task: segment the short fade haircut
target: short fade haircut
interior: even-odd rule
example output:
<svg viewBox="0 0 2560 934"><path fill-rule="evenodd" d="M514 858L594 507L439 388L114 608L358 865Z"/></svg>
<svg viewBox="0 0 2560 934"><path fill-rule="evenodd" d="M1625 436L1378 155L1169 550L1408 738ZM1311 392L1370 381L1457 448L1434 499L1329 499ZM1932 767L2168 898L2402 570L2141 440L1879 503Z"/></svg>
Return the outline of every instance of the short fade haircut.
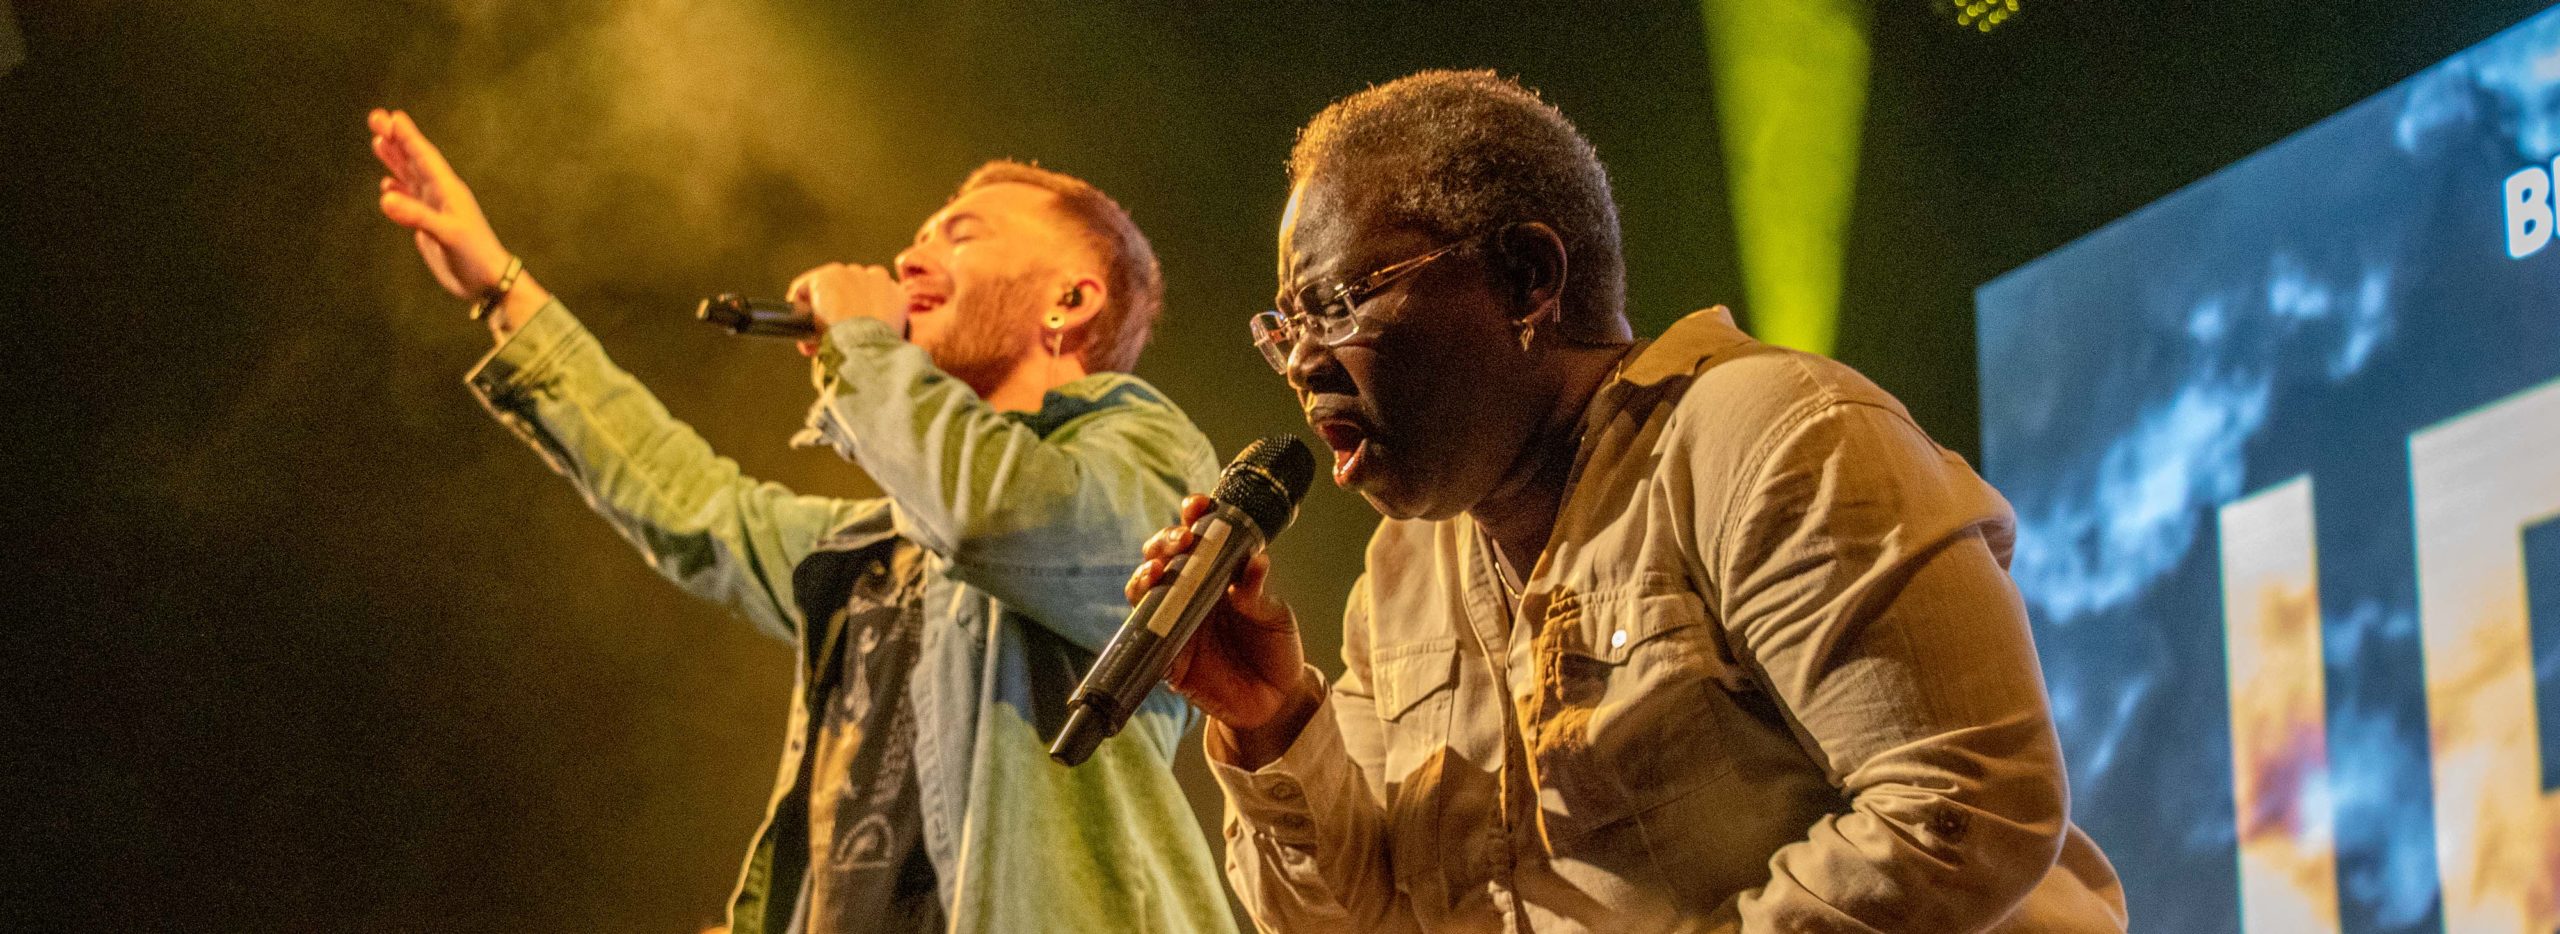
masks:
<svg viewBox="0 0 2560 934"><path fill-rule="evenodd" d="M1083 234L1084 241L1103 264L1108 299L1086 327L1089 339L1077 355L1089 371L1129 371L1151 336L1152 327L1162 310L1163 286L1160 267L1153 248L1125 210L1114 200L1087 181L1029 163L998 159L983 164L964 180L952 197L994 184L1025 184L1051 193L1058 213Z"/></svg>
<svg viewBox="0 0 2560 934"><path fill-rule="evenodd" d="M1529 89L1490 70L1428 70L1360 91L1331 104L1300 131L1287 167L1293 187L1319 174L1353 180L1392 193L1385 201L1386 221L1414 226L1447 240L1494 233L1512 224L1539 220L1555 228L1569 254L1560 329L1578 342L1614 342L1625 338L1624 273L1619 222L1607 174L1593 146L1560 111Z"/></svg>

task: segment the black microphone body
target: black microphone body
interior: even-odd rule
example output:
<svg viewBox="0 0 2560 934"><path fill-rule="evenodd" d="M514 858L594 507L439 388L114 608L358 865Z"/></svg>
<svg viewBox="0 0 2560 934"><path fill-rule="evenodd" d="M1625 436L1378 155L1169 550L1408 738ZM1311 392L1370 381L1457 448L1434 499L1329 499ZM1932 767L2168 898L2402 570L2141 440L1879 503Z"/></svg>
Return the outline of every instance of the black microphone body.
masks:
<svg viewBox="0 0 2560 934"><path fill-rule="evenodd" d="M1289 524L1313 474L1313 458L1306 446L1295 438L1280 436L1256 441L1227 468L1213 496L1214 508L1190 526L1198 541L1191 551L1174 559L1156 585L1146 593L1068 701L1071 713L1049 750L1053 759L1071 767L1087 759L1102 740L1117 734L1148 694L1162 681L1169 666L1248 559Z"/></svg>
<svg viewBox="0 0 2560 934"><path fill-rule="evenodd" d="M745 297L736 293L723 293L703 300L697 308L697 319L722 328L734 335L806 340L818 337L821 331L819 323L813 316L803 313L788 303Z"/></svg>

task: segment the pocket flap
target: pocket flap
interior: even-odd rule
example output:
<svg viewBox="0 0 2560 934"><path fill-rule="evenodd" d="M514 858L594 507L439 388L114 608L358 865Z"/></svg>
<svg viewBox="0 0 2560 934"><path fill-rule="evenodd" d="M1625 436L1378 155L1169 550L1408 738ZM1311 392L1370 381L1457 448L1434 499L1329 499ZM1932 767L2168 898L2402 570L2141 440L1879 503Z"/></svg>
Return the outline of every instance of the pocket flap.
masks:
<svg viewBox="0 0 2560 934"><path fill-rule="evenodd" d="M1637 647L1664 635L1707 623L1703 599L1688 590L1667 590L1654 592L1628 592L1613 599L1585 600L1573 609L1584 618L1574 621L1586 636L1584 647L1568 650L1614 665L1623 664Z"/></svg>
<svg viewBox="0 0 2560 934"><path fill-rule="evenodd" d="M1440 637L1379 648L1371 653L1371 678L1377 713L1384 720L1396 720L1412 709L1419 702L1452 685L1455 679L1456 641L1454 637Z"/></svg>

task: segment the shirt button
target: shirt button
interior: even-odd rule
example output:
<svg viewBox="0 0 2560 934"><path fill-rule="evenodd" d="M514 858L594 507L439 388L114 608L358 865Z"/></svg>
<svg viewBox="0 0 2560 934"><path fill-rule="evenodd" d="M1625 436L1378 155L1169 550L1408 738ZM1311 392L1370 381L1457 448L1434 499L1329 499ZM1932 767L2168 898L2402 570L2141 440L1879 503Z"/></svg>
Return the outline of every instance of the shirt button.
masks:
<svg viewBox="0 0 2560 934"><path fill-rule="evenodd" d="M1619 648L1625 646L1628 636L1625 630L1618 630L1613 632L1610 638L1610 644L1612 648Z"/></svg>
<svg viewBox="0 0 2560 934"><path fill-rule="evenodd" d="M1269 789L1269 796L1278 802L1297 802L1302 796L1300 790L1294 782L1283 780L1272 783Z"/></svg>
<svg viewBox="0 0 2560 934"><path fill-rule="evenodd" d="M1942 805L1937 813L1930 821L1928 826L1935 833L1949 843L1960 842L1964 837L1969 826L1969 814L1953 805Z"/></svg>

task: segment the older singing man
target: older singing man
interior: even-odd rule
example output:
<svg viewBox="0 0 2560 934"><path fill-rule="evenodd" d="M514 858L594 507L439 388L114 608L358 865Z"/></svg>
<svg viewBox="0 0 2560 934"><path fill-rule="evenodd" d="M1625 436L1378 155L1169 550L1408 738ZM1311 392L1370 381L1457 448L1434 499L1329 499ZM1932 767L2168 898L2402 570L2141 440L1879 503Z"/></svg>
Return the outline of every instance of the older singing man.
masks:
<svg viewBox="0 0 2560 934"><path fill-rule="evenodd" d="M2064 770L2020 600L2004 569L2014 531L2010 508L1957 456L1935 445L1897 401L1843 365L1753 341L1720 308L1689 315L1653 341L1634 341L1624 313L1619 231L1605 170L1580 132L1533 93L1487 72L1424 72L1341 99L1304 128L1290 162L1291 190L1279 237L1279 307L1254 321L1256 340L1334 456L1333 478L1384 514L1345 612L1344 677L1328 686L1305 662L1291 611L1261 589L1268 563L1250 564L1178 664L1174 683L1212 716L1207 749L1228 798L1229 875L1266 931L2118 932L2127 922L2119 884L2099 849L2068 820ZM1177 526L1152 538L1131 592L1150 584L1193 537Z"/></svg>

